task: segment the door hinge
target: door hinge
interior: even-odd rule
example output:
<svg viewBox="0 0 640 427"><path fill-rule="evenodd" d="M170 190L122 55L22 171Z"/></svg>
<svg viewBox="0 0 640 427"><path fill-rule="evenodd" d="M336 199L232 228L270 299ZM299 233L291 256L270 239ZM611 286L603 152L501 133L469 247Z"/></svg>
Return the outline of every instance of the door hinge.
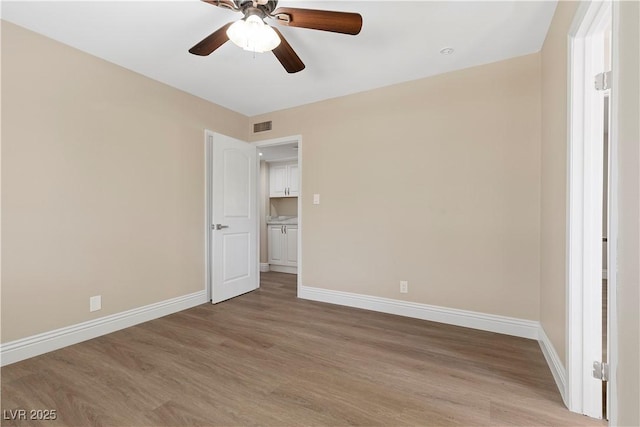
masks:
<svg viewBox="0 0 640 427"><path fill-rule="evenodd" d="M592 367L592 376L597 379L603 381L609 381L609 363L594 361Z"/></svg>
<svg viewBox="0 0 640 427"><path fill-rule="evenodd" d="M607 90L611 88L611 83L612 75L611 71L606 72L600 73L595 76L595 89L599 91L602 91Z"/></svg>

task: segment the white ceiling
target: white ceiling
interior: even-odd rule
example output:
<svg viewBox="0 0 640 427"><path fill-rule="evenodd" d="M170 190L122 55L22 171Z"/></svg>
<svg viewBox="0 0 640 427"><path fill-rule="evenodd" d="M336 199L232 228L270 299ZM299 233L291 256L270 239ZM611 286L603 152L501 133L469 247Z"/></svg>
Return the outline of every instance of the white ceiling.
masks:
<svg viewBox="0 0 640 427"><path fill-rule="evenodd" d="M229 42L206 58L188 54L188 49L225 23L241 18L241 14L194 0L178 1L43 1L2 1L1 19L9 21L109 61L248 116L260 114L491 62L540 51L556 6L556 1L356 1L326 1L280 0L279 6L359 12L363 17L363 29L359 35L352 36L299 28L278 27L306 65L306 69L296 74L287 74L272 53L256 54L244 51ZM454 47L454 55L444 56L438 52L445 47Z"/></svg>
<svg viewBox="0 0 640 427"><path fill-rule="evenodd" d="M259 147L258 152L260 156L260 160L263 160L269 162L274 161L295 159L298 155L298 142L293 142L295 143L291 143L269 146Z"/></svg>

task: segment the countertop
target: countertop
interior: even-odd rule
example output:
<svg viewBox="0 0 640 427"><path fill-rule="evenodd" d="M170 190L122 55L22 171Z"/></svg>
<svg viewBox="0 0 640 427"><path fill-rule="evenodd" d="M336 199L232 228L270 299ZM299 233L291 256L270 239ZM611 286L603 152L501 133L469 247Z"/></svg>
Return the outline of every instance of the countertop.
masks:
<svg viewBox="0 0 640 427"><path fill-rule="evenodd" d="M295 216L275 216L273 217L267 216L266 223L269 225L297 225L298 223L298 218Z"/></svg>

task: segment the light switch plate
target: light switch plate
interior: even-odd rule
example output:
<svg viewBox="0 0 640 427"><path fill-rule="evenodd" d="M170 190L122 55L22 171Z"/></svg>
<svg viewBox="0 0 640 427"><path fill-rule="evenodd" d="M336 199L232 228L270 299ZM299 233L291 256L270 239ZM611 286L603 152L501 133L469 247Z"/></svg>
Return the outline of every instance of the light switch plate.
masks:
<svg viewBox="0 0 640 427"><path fill-rule="evenodd" d="M319 205L320 203L320 194L314 194L313 197L313 204L315 205Z"/></svg>

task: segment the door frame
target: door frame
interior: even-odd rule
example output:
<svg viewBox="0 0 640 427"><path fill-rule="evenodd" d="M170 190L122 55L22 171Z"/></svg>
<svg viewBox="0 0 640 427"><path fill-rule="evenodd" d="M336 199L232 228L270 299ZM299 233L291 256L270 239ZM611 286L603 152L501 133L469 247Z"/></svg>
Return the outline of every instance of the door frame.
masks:
<svg viewBox="0 0 640 427"><path fill-rule="evenodd" d="M212 302L212 276L211 255L212 247L211 234L210 230L213 223L211 206L212 200L212 190L211 186L213 170L213 140L215 132L205 129L204 134L204 160L205 172L204 176L205 182L204 188L205 194L204 230L205 242L205 289L207 293L207 301Z"/></svg>
<svg viewBox="0 0 640 427"><path fill-rule="evenodd" d="M617 287L618 244L619 228L619 156L618 125L619 109L618 105L619 93L619 30L620 2L614 1L612 7L611 48L612 85L610 95L609 160L609 199L608 262L607 273L608 295L609 352L608 357L609 364L608 401L607 413L610 425L614 426L619 425L618 421L617 392L618 338Z"/></svg>
<svg viewBox="0 0 640 427"><path fill-rule="evenodd" d="M252 142L258 147L265 147L281 145L293 143L297 143L298 147L297 159L298 165L298 174L299 192L297 204L298 214L297 259L297 290L296 295L299 295L302 284L302 245L303 223L302 210L303 192L302 169L303 165L302 160L303 147L301 135L293 135L291 136L256 141ZM260 233L258 233L258 251L260 251ZM258 180L259 178L259 168L260 166L258 161ZM258 255L258 257L258 263L260 260Z"/></svg>
<svg viewBox="0 0 640 427"><path fill-rule="evenodd" d="M612 2L608 0L597 0L590 2L582 2L578 8L568 35L568 125L567 258L567 307L566 340L567 344L566 363L567 367L566 404L570 410L596 418L602 418L602 384L591 376L591 366L594 360L600 361L602 353L602 330L601 321L593 321L601 318L602 302L601 298L602 262L602 177L603 173L602 144L602 115L598 116L596 109L598 95L593 87L593 77L604 70L604 44L601 37L612 17ZM617 210L614 202L609 208L608 325L615 316L615 275L616 257L615 244L617 233ZM616 197L617 171L615 152L615 140L610 136L610 201ZM617 112L612 108L610 135L614 131ZM608 355L612 369L616 348L612 344ZM617 39L616 26L611 25L612 39ZM611 65L615 74L615 54Z"/></svg>

